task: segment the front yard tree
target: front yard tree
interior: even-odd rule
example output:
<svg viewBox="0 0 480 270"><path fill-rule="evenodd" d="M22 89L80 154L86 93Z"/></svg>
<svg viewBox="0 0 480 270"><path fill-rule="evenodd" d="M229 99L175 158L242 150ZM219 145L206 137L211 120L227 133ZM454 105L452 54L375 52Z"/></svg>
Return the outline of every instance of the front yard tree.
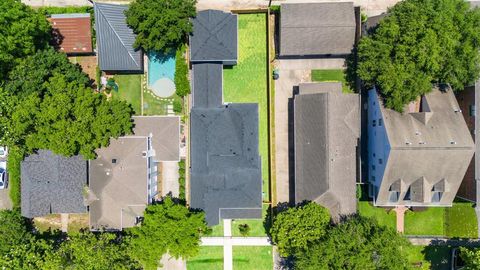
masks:
<svg viewBox="0 0 480 270"><path fill-rule="evenodd" d="M42 49L49 45L51 27L45 16L35 11L18 0L1 0L0 6L0 79L4 79L9 71L13 68L18 59L24 58L26 56L34 54L37 49Z"/></svg>
<svg viewBox="0 0 480 270"><path fill-rule="evenodd" d="M189 18L196 16L196 0L135 0L130 5L128 9L125 13L127 18L127 23L137 35L134 45L137 49L142 49L146 51L155 51L167 53L171 53L186 41L187 35L192 32L192 25Z"/></svg>
<svg viewBox="0 0 480 270"><path fill-rule="evenodd" d="M185 206L175 202L172 198L167 196L161 202L150 205L146 208L141 226L132 228L128 231L131 254L139 261L145 269L156 269L163 254L168 253L172 257L186 259L197 255L199 251L200 237L206 232L208 228L205 221L203 212L196 212L189 209Z"/></svg>
<svg viewBox="0 0 480 270"><path fill-rule="evenodd" d="M460 255L461 259L465 262L465 266L464 270L473 270L480 269L480 249L471 249L463 247L461 247L460 250Z"/></svg>
<svg viewBox="0 0 480 270"><path fill-rule="evenodd" d="M360 217L353 218L329 230L327 234L321 240L312 244L301 252L296 255L296 268L304 270L348 269L354 270L373 269L409 269L410 265L407 259L408 255L408 251L411 245L406 238L404 238L392 229L377 224L375 220Z"/></svg>
<svg viewBox="0 0 480 270"><path fill-rule="evenodd" d="M270 232L273 242L277 245L280 255L286 257L294 254L299 251L307 248L313 242L318 240L324 236L330 221L330 215L327 209L313 202L309 202L309 203L292 208L290 208L285 211L281 212L274 218L273 225Z"/></svg>
<svg viewBox="0 0 480 270"><path fill-rule="evenodd" d="M405 0L395 5L389 12L388 16L382 20L373 35L361 39L358 46L358 75L366 83L367 88L376 85L384 99L386 107L401 111L405 105L431 90L433 83L449 83L456 90L462 90L464 86L473 83L479 77L480 69L480 9L470 9L469 3L463 0Z"/></svg>

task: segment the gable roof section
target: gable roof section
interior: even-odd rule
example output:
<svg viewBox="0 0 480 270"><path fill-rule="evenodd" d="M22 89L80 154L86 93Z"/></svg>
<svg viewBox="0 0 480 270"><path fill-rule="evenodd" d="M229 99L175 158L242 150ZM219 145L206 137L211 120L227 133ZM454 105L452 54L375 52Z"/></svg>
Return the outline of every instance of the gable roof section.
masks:
<svg viewBox="0 0 480 270"><path fill-rule="evenodd" d="M355 40L356 25L354 8L352 2L334 2L330 3L313 3L281 4L280 39L280 55L285 56L326 55L346 55L351 53Z"/></svg>
<svg viewBox="0 0 480 270"><path fill-rule="evenodd" d="M218 224L220 219L237 218L261 218L262 212L261 163L258 151L258 104L230 104L215 108L193 108L191 112L191 192L190 207L205 210L207 223L211 225Z"/></svg>
<svg viewBox="0 0 480 270"><path fill-rule="evenodd" d="M53 42L55 47L61 51L70 54L84 54L93 52L92 42L90 14L88 13L76 14L54 14L48 19L52 25L54 38Z"/></svg>
<svg viewBox="0 0 480 270"><path fill-rule="evenodd" d="M96 31L96 35L98 54L98 59L101 70L108 71L125 71L138 72L143 70L143 56L141 50L135 50L133 46L136 36L131 28L127 24L124 12L129 7L125 5L119 5L98 3L94 3L94 8Z"/></svg>
<svg viewBox="0 0 480 270"><path fill-rule="evenodd" d="M223 104L223 65L220 63L199 63L193 65L193 89L194 87L193 96L193 106L197 108L217 107Z"/></svg>
<svg viewBox="0 0 480 270"><path fill-rule="evenodd" d="M47 150L39 150L38 153L27 156L21 163L21 211L23 216L30 218L43 216L54 213L83 213L87 211L84 205L83 190L87 180L87 163L81 156L65 157L55 154Z"/></svg>
<svg viewBox="0 0 480 270"><path fill-rule="evenodd" d="M237 15L236 15L218 10L205 10L197 13L196 17L192 20L193 26L193 32L190 38L190 60L192 63L197 62L237 62Z"/></svg>
<svg viewBox="0 0 480 270"><path fill-rule="evenodd" d="M356 146L360 133L359 98L357 94L343 94L341 83L306 83L299 86L299 95L294 96L294 130L295 152L295 201L299 203L305 200L312 200L328 208L334 218L356 212L355 192L356 188Z"/></svg>

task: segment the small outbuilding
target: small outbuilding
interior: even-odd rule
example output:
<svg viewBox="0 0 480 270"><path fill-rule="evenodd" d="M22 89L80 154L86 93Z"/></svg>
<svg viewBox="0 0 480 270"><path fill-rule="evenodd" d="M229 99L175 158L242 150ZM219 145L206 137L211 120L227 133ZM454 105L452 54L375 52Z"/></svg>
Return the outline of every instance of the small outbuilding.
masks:
<svg viewBox="0 0 480 270"><path fill-rule="evenodd" d="M89 13L75 13L73 14L53 14L49 19L53 29L53 44L58 50L66 53L67 54L89 54L93 53L91 26L91 18Z"/></svg>

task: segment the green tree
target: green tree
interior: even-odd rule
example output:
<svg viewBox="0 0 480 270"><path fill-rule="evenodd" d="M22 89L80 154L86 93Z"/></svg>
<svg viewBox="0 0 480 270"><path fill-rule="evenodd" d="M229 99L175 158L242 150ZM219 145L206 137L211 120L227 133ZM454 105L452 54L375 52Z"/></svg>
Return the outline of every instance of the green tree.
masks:
<svg viewBox="0 0 480 270"><path fill-rule="evenodd" d="M361 39L358 46L358 75L368 87L376 86L385 100L385 106L402 112L404 105L414 100L419 96L432 90L432 83L449 83L456 90L462 90L465 85L472 83L479 77L480 69L480 9L470 9L468 2L461 0L406 0L399 3L389 10L388 16L381 21L378 27L372 35Z"/></svg>
<svg viewBox="0 0 480 270"><path fill-rule="evenodd" d="M277 245L280 255L287 257L307 248L313 242L318 240L325 235L328 226L330 221L330 215L327 209L313 202L309 202L309 203L285 210L274 217L273 225L270 230L270 234L273 242Z"/></svg>
<svg viewBox="0 0 480 270"><path fill-rule="evenodd" d="M297 254L296 259L296 269L307 270L349 269L353 270L376 269L409 269L409 264L407 259L408 251L412 245L404 238L392 229L377 224L375 220L359 217L353 218L329 230L321 240L311 244L308 248Z"/></svg>
<svg viewBox="0 0 480 270"><path fill-rule="evenodd" d="M480 249L473 249L462 247L460 247L460 255L461 259L465 262L465 270L473 270L480 269Z"/></svg>
<svg viewBox="0 0 480 270"><path fill-rule="evenodd" d="M184 56L185 52L185 45L182 45L181 48L177 49L176 54L176 58L175 74L174 79L176 90L176 94L181 97L184 97L190 94L190 82L188 78L188 66L186 60Z"/></svg>
<svg viewBox="0 0 480 270"><path fill-rule="evenodd" d="M172 52L185 42L187 35L192 32L192 25L190 19L196 15L196 0L135 0L130 5L128 9L125 13L127 18L127 23L137 35L134 45L137 49L141 48L146 51L168 52Z"/></svg>
<svg viewBox="0 0 480 270"><path fill-rule="evenodd" d="M30 235L28 232L29 225L27 220L20 215L19 210L0 210L0 254L4 254L10 251L14 246L19 245L26 244Z"/></svg>
<svg viewBox="0 0 480 270"><path fill-rule="evenodd" d="M51 27L45 16L35 11L31 8L25 5L18 0L2 0L0 3L0 26L0 79L4 79L7 74L15 65L18 60L26 56L34 54L37 49L42 49L48 46L50 38Z"/></svg>
<svg viewBox="0 0 480 270"><path fill-rule="evenodd" d="M199 251L200 237L206 232L208 228L205 221L203 212L194 212L183 205L175 202L172 198L167 196L160 202L148 206L144 214L144 219L139 227L135 227L128 230L129 240L129 244L132 256L140 262L145 269L157 269L161 257L168 252L170 256L187 259L196 255Z"/></svg>
<svg viewBox="0 0 480 270"><path fill-rule="evenodd" d="M57 250L47 257L45 269L73 269L96 270L121 269L129 270L134 269L141 269L135 260L128 256L126 247L120 238L116 234L104 232L97 234L89 232L77 233L79 234L70 235L68 239L61 243Z"/></svg>

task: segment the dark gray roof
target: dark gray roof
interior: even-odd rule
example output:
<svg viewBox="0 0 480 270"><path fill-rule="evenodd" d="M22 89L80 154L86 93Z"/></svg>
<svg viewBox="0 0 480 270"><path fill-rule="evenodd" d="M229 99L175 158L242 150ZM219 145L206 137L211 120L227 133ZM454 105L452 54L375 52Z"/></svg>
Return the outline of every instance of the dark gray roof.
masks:
<svg viewBox="0 0 480 270"><path fill-rule="evenodd" d="M99 66L101 70L110 71L139 72L143 70L143 55L141 50L135 50L133 46L136 36L126 23L126 17L124 12L129 6L121 5L94 3L95 24Z"/></svg>
<svg viewBox="0 0 480 270"><path fill-rule="evenodd" d="M43 216L54 213L82 213L87 211L84 205L83 191L87 180L87 163L81 156L65 157L54 154L50 151L44 150L39 150L37 154L33 154L27 157L21 163L21 211L23 216L30 218Z"/></svg>
<svg viewBox="0 0 480 270"><path fill-rule="evenodd" d="M356 201L355 197L356 183L356 147L360 132L359 105L359 99L357 94L342 94L342 83L309 83L299 85L299 95L294 96L294 130L295 152L295 199L297 203L307 200L314 201L328 208L335 219L340 215L348 215L356 212Z"/></svg>
<svg viewBox="0 0 480 270"><path fill-rule="evenodd" d="M237 62L237 15L236 15L218 10L206 10L198 12L196 17L193 20L193 33L190 37L190 62L206 62L210 61L229 62Z"/></svg>
<svg viewBox="0 0 480 270"><path fill-rule="evenodd" d="M222 87L223 81L222 77L223 75L223 65L220 63L200 63L193 65L193 94L193 106L199 108L217 107L223 104L223 98L222 93L223 85Z"/></svg>
<svg viewBox="0 0 480 270"><path fill-rule="evenodd" d="M219 224L219 219L232 218L261 218L262 213L261 174L261 163L258 148L258 104L230 104L214 108L193 108L191 112L191 192L190 207L203 209L206 213L206 219L209 225Z"/></svg>
<svg viewBox="0 0 480 270"><path fill-rule="evenodd" d="M281 4L280 41L280 56L327 55L343 55L350 54L354 44L355 38L356 24L354 8L352 2L337 2L333 3L313 3Z"/></svg>

